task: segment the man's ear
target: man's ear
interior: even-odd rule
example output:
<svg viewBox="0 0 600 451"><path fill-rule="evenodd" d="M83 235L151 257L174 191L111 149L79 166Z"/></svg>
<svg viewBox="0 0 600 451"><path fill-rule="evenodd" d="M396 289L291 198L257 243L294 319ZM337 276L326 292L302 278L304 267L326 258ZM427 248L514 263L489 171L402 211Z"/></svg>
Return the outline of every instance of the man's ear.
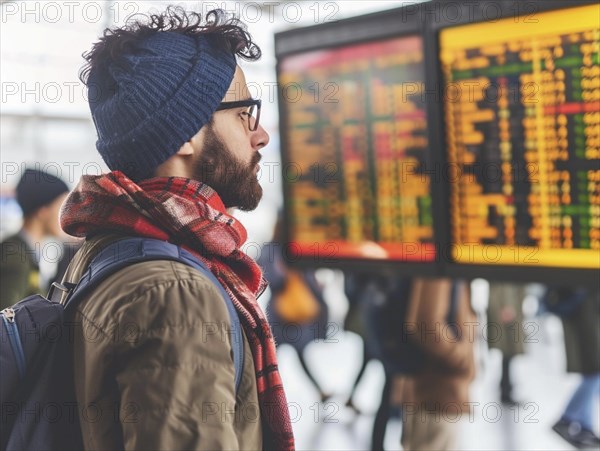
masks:
<svg viewBox="0 0 600 451"><path fill-rule="evenodd" d="M177 155L183 156L187 156L197 154L201 152L202 144L204 137L204 127L196 133L190 140L183 144L177 153Z"/></svg>
<svg viewBox="0 0 600 451"><path fill-rule="evenodd" d="M182 156L189 156L194 154L194 148L191 142L192 141L188 141L180 147L180 148L176 154Z"/></svg>
<svg viewBox="0 0 600 451"><path fill-rule="evenodd" d="M190 140L182 145L178 151L168 159L157 167L154 172L154 177L169 177L173 176L184 177L190 177L189 166L190 159L194 156L195 152L192 140Z"/></svg>

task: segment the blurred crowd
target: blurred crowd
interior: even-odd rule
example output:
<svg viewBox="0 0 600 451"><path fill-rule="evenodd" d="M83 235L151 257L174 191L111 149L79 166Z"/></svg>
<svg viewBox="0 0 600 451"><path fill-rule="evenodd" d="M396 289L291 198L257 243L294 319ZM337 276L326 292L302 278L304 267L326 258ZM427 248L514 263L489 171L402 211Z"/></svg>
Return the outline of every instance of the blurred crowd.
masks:
<svg viewBox="0 0 600 451"><path fill-rule="evenodd" d="M344 271L344 291L349 304L343 326L345 330L359 335L362 340L361 366L357 373L347 375L354 381L345 401L346 407L361 414L353 399L368 363L374 359L382 363L385 377L378 409L373 422L371 449L383 449L386 427L391 417L400 417L402 424L401 444L404 450L456 450L460 424L453 419L469 413L469 387L476 374L475 347L481 336L481 325L471 302L470 281L441 278L412 278L384 272L364 271ZM33 293L44 293L54 281L59 283L79 244L63 234L58 224L58 211L69 189L63 181L50 174L27 169L16 187L16 198L23 212L22 228L2 241L0 299L4 308ZM562 321L568 372L580 374L582 378L552 429L566 441L577 449L599 447L597 416L600 387L600 292L586 287L562 286L558 284L538 292L536 315L557 315ZM326 339L330 321L328 303L314 270L289 267L284 255L283 222L280 217L275 227L272 240L264 245L258 261L270 286L270 299L266 309L277 345L289 345L294 349L305 374L317 391L321 404L326 402L334 395L322 388L304 356L306 346ZM490 349L496 349L502 353L501 373L497 396L503 405L518 405L525 400L515 398L510 366L516 357L524 355L527 332L524 327L523 302L527 295L527 285L494 281L489 284L489 299L486 313L486 338ZM40 244L49 238L58 239L64 247L53 274L40 274ZM297 330L295 334L286 333L292 325Z"/></svg>

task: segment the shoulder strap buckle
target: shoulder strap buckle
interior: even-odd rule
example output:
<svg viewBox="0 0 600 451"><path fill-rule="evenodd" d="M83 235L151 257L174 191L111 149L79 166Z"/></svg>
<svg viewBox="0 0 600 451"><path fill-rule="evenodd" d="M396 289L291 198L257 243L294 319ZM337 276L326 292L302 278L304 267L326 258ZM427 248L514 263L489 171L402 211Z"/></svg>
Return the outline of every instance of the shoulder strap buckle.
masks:
<svg viewBox="0 0 600 451"><path fill-rule="evenodd" d="M53 282L48 292L47 299L53 302L65 305L67 299L75 286L75 284L68 283L64 284L56 282Z"/></svg>

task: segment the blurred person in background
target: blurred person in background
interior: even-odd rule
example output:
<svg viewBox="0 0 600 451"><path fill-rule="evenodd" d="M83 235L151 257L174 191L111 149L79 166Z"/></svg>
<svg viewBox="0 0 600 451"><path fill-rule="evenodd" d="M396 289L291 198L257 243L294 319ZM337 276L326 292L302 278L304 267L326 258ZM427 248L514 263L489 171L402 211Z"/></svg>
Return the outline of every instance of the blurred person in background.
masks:
<svg viewBox="0 0 600 451"><path fill-rule="evenodd" d="M502 403L509 405L516 405L513 395L513 387L510 369L514 357L524 353L525 334L523 324L524 319L522 306L525 295L525 286L521 284L504 282L490 282L488 313L488 323L487 332L488 344L491 349L498 349L502 354L502 370L500 384L500 398Z"/></svg>
<svg viewBox="0 0 600 451"><path fill-rule="evenodd" d="M470 287L467 282L444 279L420 279L413 280L403 329L403 338L418 346L421 352L416 373L402 377L402 412L403 428L401 441L404 451L439 451L456 449L458 422L462 415L470 411L469 396L469 387L475 372L474 353L473 349L475 317L470 300Z"/></svg>
<svg viewBox="0 0 600 451"><path fill-rule="evenodd" d="M564 439L577 448L600 449L600 438L595 434L600 428L597 423L599 410L598 405L600 394L600 290L581 287L553 287L548 289L543 298L543 302L546 309L560 317L563 325L568 372L580 373L582 378L567 404L559 420L552 428Z"/></svg>
<svg viewBox="0 0 600 451"><path fill-rule="evenodd" d="M371 338L367 335L366 316L366 304L369 299L364 294L369 283L373 279L371 274L354 273L348 272L344 276L344 290L349 303L349 307L343 325L345 331L351 332L356 334L361 338L362 348L362 356L361 365L358 372L355 377L346 404L346 406L354 410L358 415L362 412L354 405L353 398L357 388L363 376L368 363L375 358L375 352Z"/></svg>
<svg viewBox="0 0 600 451"><path fill-rule="evenodd" d="M80 76L87 87L91 112L98 136L96 147L111 172L99 175L84 175L61 209L61 225L69 235L86 238L67 270L63 281L77 284L97 253L125 236L167 241L188 250L208 268L217 281L180 262L153 260L130 265L109 276L81 299L73 314L73 353L76 400L81 406L95 403L120 415L101 415L93 422L80 413L84 449L294 449L294 437L270 326L256 299L267 287L259 266L241 250L248 234L245 228L227 209L255 210L263 194L257 177L262 151L270 137L260 124L260 100L251 97L243 70L237 63L238 57L253 62L262 54L243 23L220 9L201 14L170 6L165 11L148 16L136 15L121 28L107 29L85 56L87 63ZM233 324L221 287L227 294L241 325L243 361L239 368L234 362ZM136 339L112 331L133 328ZM236 388L236 367L241 369L240 384ZM89 332L99 339L88 341ZM131 422L122 417L132 412Z"/></svg>
<svg viewBox="0 0 600 451"><path fill-rule="evenodd" d="M21 230L16 234L7 238L1 243L0 260L0 309L5 308L30 295L40 293L47 289L40 276L41 245L47 237L61 238L65 236L60 227L59 220L60 207L67 196L69 189L65 182L52 174L36 169L29 168L24 171L16 187L16 198L23 212L23 224Z"/></svg>
<svg viewBox="0 0 600 451"><path fill-rule="evenodd" d="M313 375L304 358L304 352L307 345L314 341L326 338L328 315L328 307L323 296L323 288L316 279L314 269L297 270L289 268L284 257L283 220L280 216L275 226L273 240L264 245L257 263L260 265L271 290L271 298L267 307L267 314L276 345L289 344L296 352L301 365L305 373L317 391L321 402L325 402L330 398L330 394L326 393Z"/></svg>
<svg viewBox="0 0 600 451"><path fill-rule="evenodd" d="M379 406L374 421L371 440L371 450L383 450L388 421L394 412L393 393L400 375L412 374L419 363L418 350L400 336L400 326L404 321L412 282L410 278L404 278L393 275L352 272L345 272L345 293L355 311L361 313L355 317L361 317L364 325L363 352L364 357L363 364L352 388L351 397L370 358L379 359L383 365L385 377Z"/></svg>

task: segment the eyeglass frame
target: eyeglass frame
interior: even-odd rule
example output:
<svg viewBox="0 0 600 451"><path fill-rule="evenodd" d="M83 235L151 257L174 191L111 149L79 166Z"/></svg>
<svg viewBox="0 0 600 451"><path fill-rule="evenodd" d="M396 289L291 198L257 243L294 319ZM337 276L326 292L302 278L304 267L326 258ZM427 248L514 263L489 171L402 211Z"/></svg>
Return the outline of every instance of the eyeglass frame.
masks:
<svg viewBox="0 0 600 451"><path fill-rule="evenodd" d="M220 111L228 109L232 109L244 107L256 107L256 117L252 116L254 111L253 108L249 114L248 127L249 131L253 132L257 130L259 125L262 102L261 99L249 99L245 100L226 102L221 102L215 111ZM250 117L254 118L254 127L252 128Z"/></svg>

